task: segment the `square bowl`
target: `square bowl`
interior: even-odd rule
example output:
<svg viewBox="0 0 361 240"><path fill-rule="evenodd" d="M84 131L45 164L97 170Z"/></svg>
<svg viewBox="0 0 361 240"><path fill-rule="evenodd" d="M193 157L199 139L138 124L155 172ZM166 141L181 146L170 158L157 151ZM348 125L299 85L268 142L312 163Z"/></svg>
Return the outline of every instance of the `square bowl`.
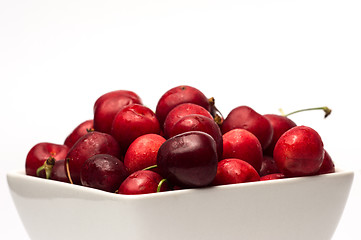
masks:
<svg viewBox="0 0 361 240"><path fill-rule="evenodd" d="M9 189L20 217L31 239L41 240L90 239L165 240L220 240L231 240L240 239L255 240L272 239L285 240L293 239L322 240L331 239L341 217L347 200L354 176L354 172L337 170L335 173L313 176L218 186L199 189L190 189L140 195L120 195L80 186L33 177L25 175L24 171L14 171L7 174Z"/></svg>

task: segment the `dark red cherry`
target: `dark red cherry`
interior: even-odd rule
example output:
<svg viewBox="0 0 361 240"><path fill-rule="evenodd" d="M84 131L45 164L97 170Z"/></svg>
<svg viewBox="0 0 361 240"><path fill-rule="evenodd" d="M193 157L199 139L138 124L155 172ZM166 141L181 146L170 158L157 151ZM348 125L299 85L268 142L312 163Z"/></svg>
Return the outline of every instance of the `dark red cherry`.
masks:
<svg viewBox="0 0 361 240"><path fill-rule="evenodd" d="M226 159L221 160L218 164L217 173L212 185L223 185L241 183L248 182L259 181L260 177L257 171L250 164L245 161L239 159L234 158Z"/></svg>
<svg viewBox="0 0 361 240"><path fill-rule="evenodd" d="M109 192L114 192L118 189L120 185L128 175L126 170L122 161L115 157L111 155L107 154L98 154L93 156L86 160L82 166L80 175L81 183L84 186L102 190Z"/></svg>
<svg viewBox="0 0 361 240"><path fill-rule="evenodd" d="M94 112L94 129L97 131L106 133L110 134L114 117L118 113L120 109L131 104L142 104L141 98L135 93L131 91L123 90L117 90L115 91L109 92L99 97L94 104L93 110Z"/></svg>
<svg viewBox="0 0 361 240"><path fill-rule="evenodd" d="M147 107L143 105L136 104L132 104L125 107L117 113L114 119L111 134L119 143L122 149L124 154L128 148L131 143L137 138L145 134L160 134L160 128L159 123L153 111Z"/></svg>
<svg viewBox="0 0 361 240"><path fill-rule="evenodd" d="M65 165L65 159L61 159L56 161L55 162L52 168L50 179L57 181L68 183L70 183L70 182L67 176Z"/></svg>
<svg viewBox="0 0 361 240"><path fill-rule="evenodd" d="M146 194L160 192L168 190L168 187L166 182L164 182L163 177L157 173L149 170L140 170L135 172L130 175L123 181L118 190L118 193L121 194L135 195L136 194Z"/></svg>
<svg viewBox="0 0 361 240"><path fill-rule="evenodd" d="M262 146L262 149L266 149L271 142L273 133L273 129L269 121L263 116L251 108L247 106L239 106L231 111L223 122L221 130L223 134L224 134L233 129L238 128L244 129L249 131L255 135L259 140Z"/></svg>
<svg viewBox="0 0 361 240"><path fill-rule="evenodd" d="M304 176L317 174L321 166L324 156L323 142L318 133L312 128L304 126L296 126L284 133L279 139L274 149L273 157L281 173L288 177Z"/></svg>
<svg viewBox="0 0 361 240"><path fill-rule="evenodd" d="M201 131L207 133L212 136L216 143L217 147L217 154L219 159L221 159L223 154L223 139L221 131L217 123L212 119L208 117L202 115L196 114L192 114L183 117L174 124L174 126L170 129L169 136L170 137L186 132L193 131Z"/></svg>
<svg viewBox="0 0 361 240"><path fill-rule="evenodd" d="M94 130L93 124L93 120L91 119L92 120L87 120L78 125L67 137L64 142L64 145L67 145L70 149L78 139L89 132Z"/></svg>
<svg viewBox="0 0 361 240"><path fill-rule="evenodd" d="M274 147L280 136L288 130L296 126L296 123L295 123L290 119L288 117L274 114L265 114L264 117L267 118L271 125L273 129L273 134L272 139L268 147L264 150L264 154L268 155L269 156L273 156L273 153Z"/></svg>
<svg viewBox="0 0 361 240"><path fill-rule="evenodd" d="M324 157L322 161L322 164L317 174L321 174L334 173L335 171L335 166L333 161L331 157L327 151L325 149L324 152Z"/></svg>
<svg viewBox="0 0 361 240"><path fill-rule="evenodd" d="M38 176L44 178L46 177L49 178L51 173L51 166L46 176L44 170L38 171L39 167L44 167L44 165L49 158L50 158L54 161L60 160L65 158L69 150L69 148L65 145L56 144L47 142L42 142L33 146L28 153L26 159L25 166L26 174L31 176ZM37 170L39 174L37 175Z"/></svg>
<svg viewBox="0 0 361 240"><path fill-rule="evenodd" d="M209 134L198 131L190 131L192 132L187 132L174 136L163 143L158 152L157 159L157 165L162 176L163 176L173 184L182 187L203 187L209 185L213 180L216 174L217 170L218 157L217 156L216 142Z"/></svg>
<svg viewBox="0 0 361 240"><path fill-rule="evenodd" d="M205 95L199 90L190 86L182 85L171 89L162 95L157 104L156 109L156 115L159 121L161 126L162 126L169 112L176 106L183 103L193 103L199 105L203 107L209 111L211 110L209 101Z"/></svg>
<svg viewBox="0 0 361 240"><path fill-rule="evenodd" d="M69 151L66 157L68 168L69 168L70 178L74 184L80 184L80 173L82 166L86 160L95 155L100 154L108 154L120 159L121 157L121 150L119 144L110 134L94 131L88 133L80 138L73 146Z"/></svg>
<svg viewBox="0 0 361 240"><path fill-rule="evenodd" d="M280 172L277 165L272 156L264 155L263 156L263 160L261 166L260 172L260 176L263 176L275 173L279 173Z"/></svg>

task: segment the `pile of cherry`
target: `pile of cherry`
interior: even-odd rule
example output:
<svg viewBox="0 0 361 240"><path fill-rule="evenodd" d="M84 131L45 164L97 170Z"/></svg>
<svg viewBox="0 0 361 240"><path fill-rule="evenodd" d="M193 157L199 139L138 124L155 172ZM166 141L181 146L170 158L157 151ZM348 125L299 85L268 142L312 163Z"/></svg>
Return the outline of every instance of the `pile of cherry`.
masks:
<svg viewBox="0 0 361 240"><path fill-rule="evenodd" d="M315 175L335 172L335 167L330 155L325 151L320 135L313 129L306 126L298 126L285 115L268 114L262 115L246 105L234 108L225 119L215 106L213 98L208 99L202 92L192 86L179 86L169 90L160 97L155 112L143 104L141 98L132 91L120 90L107 93L99 97L94 104L94 118L80 124L68 135L63 144L41 142L32 147L27 156L25 167L28 175L80 185L120 194L141 194L189 188L193 188L285 178ZM323 109L327 116L331 111L325 106Z"/></svg>

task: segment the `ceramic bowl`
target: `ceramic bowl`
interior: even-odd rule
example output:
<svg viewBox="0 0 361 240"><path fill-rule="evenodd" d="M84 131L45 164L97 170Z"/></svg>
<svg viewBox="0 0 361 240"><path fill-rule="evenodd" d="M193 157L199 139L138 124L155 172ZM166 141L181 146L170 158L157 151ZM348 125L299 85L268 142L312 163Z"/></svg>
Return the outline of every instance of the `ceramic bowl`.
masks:
<svg viewBox="0 0 361 240"><path fill-rule="evenodd" d="M268 240L272 239L283 240L329 240L336 229L345 205L353 179L354 173L350 171L339 171L335 173L309 177L304 177L229 185L196 189L181 190L141 195L122 195L109 193L99 190L28 176L22 171L15 171L7 174L8 185L13 199L23 223L31 239L40 240L102 239L143 240L233 240L237 239L256 240Z"/></svg>

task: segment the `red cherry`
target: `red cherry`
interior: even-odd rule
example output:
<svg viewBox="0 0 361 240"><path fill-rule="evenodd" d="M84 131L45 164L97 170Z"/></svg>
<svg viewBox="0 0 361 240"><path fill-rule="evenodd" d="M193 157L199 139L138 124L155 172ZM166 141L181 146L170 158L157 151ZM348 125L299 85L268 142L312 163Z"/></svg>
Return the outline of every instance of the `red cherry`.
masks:
<svg viewBox="0 0 361 240"><path fill-rule="evenodd" d="M248 131L244 129L233 129L223 135L223 159L232 158L237 158L245 161L251 164L256 170L256 171L260 171L261 166L263 159L262 147L258 139L255 135Z"/></svg>
<svg viewBox="0 0 361 240"><path fill-rule="evenodd" d="M70 149L78 139L89 132L94 130L93 124L93 120L86 120L77 126L67 137L64 142L64 145L67 145Z"/></svg>
<svg viewBox="0 0 361 240"><path fill-rule="evenodd" d="M153 111L147 107L142 105L136 104L132 104L125 107L117 113L114 119L111 134L119 143L122 149L124 154L129 146L136 138L145 134L160 134L160 128L159 123Z"/></svg>
<svg viewBox="0 0 361 240"><path fill-rule="evenodd" d="M119 187L124 180L128 175L123 163L117 158L111 155L107 154L98 154L93 156L86 160L82 166L80 175L81 183L84 186L98 189L109 192L115 192Z"/></svg>
<svg viewBox="0 0 361 240"><path fill-rule="evenodd" d="M264 181L271 180L281 179L285 178L284 174L280 173L274 173L266 175L265 175L260 178L260 181Z"/></svg>
<svg viewBox="0 0 361 240"><path fill-rule="evenodd" d="M110 134L114 117L118 113L120 109L131 104L142 104L141 98L135 93L131 91L123 90L119 90L110 92L104 94L97 99L94 105L93 112L94 110L94 129L97 131L106 133Z"/></svg>
<svg viewBox="0 0 361 240"><path fill-rule="evenodd" d="M276 163L273 158L273 157L266 155L264 155L260 171L260 176L263 176L271 174L278 173L280 172Z"/></svg>
<svg viewBox="0 0 361 240"><path fill-rule="evenodd" d="M218 164L217 173L212 185L221 185L241 183L259 181L260 177L257 171L250 164L245 161L238 159L234 158L225 159L221 160Z"/></svg>
<svg viewBox="0 0 361 240"><path fill-rule="evenodd" d="M271 142L273 133L273 129L270 123L266 118L255 111L251 108L247 106L239 106L231 111L223 122L222 127L222 133L224 134L232 129L239 128L247 130L254 134L259 140L262 146L262 149L266 149Z"/></svg>
<svg viewBox="0 0 361 240"><path fill-rule="evenodd" d="M221 159L223 154L223 139L221 131L219 127L214 120L202 115L196 114L192 114L183 117L175 123L168 133L170 137L186 132L193 131L201 131L207 133L212 136L216 143L217 147L217 151L218 159Z"/></svg>
<svg viewBox="0 0 361 240"><path fill-rule="evenodd" d="M157 159L157 165L162 176L163 176L173 184L182 187L203 187L209 185L213 180L216 174L218 161L216 149L216 144L213 138L209 134L198 131L190 131L192 132L187 132L174 136L163 143L158 152Z"/></svg>
<svg viewBox="0 0 361 240"><path fill-rule="evenodd" d="M166 137L170 137L169 132L171 132L174 125L183 117L191 114L195 114L202 115L209 118L209 119L213 120L213 118L209 111L204 108L201 106L191 103L183 103L173 108L168 114L165 120L164 125L164 133Z"/></svg>
<svg viewBox="0 0 361 240"><path fill-rule="evenodd" d="M69 151L66 157L68 167L70 176L68 176L74 184L80 184L80 173L82 166L86 160L95 155L100 154L108 154L120 159L121 157L121 151L120 147L118 143L110 134L94 131L88 133L80 138L73 146Z"/></svg>
<svg viewBox="0 0 361 240"><path fill-rule="evenodd" d="M297 126L292 128L283 134L279 139L274 149L274 159L277 164L280 171L282 173L287 177L303 176L316 174L319 171L324 155L323 143L318 133L313 129L309 127L303 126Z"/></svg>
<svg viewBox="0 0 361 240"><path fill-rule="evenodd" d="M178 86L169 90L161 96L157 104L156 109L156 115L162 127L166 117L171 110L178 105L184 103L193 103L199 105L203 107L210 112L210 105L205 95L200 91L194 87L182 85L183 86Z"/></svg>
<svg viewBox="0 0 361 240"><path fill-rule="evenodd" d="M333 161L331 157L327 151L325 149L324 153L324 157L322 161L322 164L317 174L321 174L334 173L335 171L335 166Z"/></svg>
<svg viewBox="0 0 361 240"><path fill-rule="evenodd" d="M141 170L135 172L130 175L123 181L118 190L119 195L120 194L126 194L130 195L139 194L144 194L155 193L160 191L164 191L168 190L167 183L162 181L163 180L162 176L155 172L148 170Z"/></svg>
<svg viewBox="0 0 361 240"><path fill-rule="evenodd" d="M124 158L124 164L129 174L146 168L151 166L156 165L157 158L157 154L160 147L166 140L162 136L155 134L146 134L139 137L132 142L127 151Z"/></svg>
<svg viewBox="0 0 361 240"><path fill-rule="evenodd" d="M43 142L37 144L31 148L27 155L25 165L26 174L32 176L37 176L37 170L44 165L49 158L53 159L56 161L61 159L65 159L66 156L69 150L69 148L65 145L54 144L54 143ZM45 178L45 173L46 172L42 171L39 176ZM51 169L50 170L47 174L47 178L49 178L50 177Z"/></svg>
<svg viewBox="0 0 361 240"><path fill-rule="evenodd" d="M296 126L296 123L295 123L290 119L288 117L274 114L265 114L264 117L268 119L273 129L273 134L271 142L268 147L264 150L265 155L273 156L273 153L274 147L280 136L288 130Z"/></svg>

